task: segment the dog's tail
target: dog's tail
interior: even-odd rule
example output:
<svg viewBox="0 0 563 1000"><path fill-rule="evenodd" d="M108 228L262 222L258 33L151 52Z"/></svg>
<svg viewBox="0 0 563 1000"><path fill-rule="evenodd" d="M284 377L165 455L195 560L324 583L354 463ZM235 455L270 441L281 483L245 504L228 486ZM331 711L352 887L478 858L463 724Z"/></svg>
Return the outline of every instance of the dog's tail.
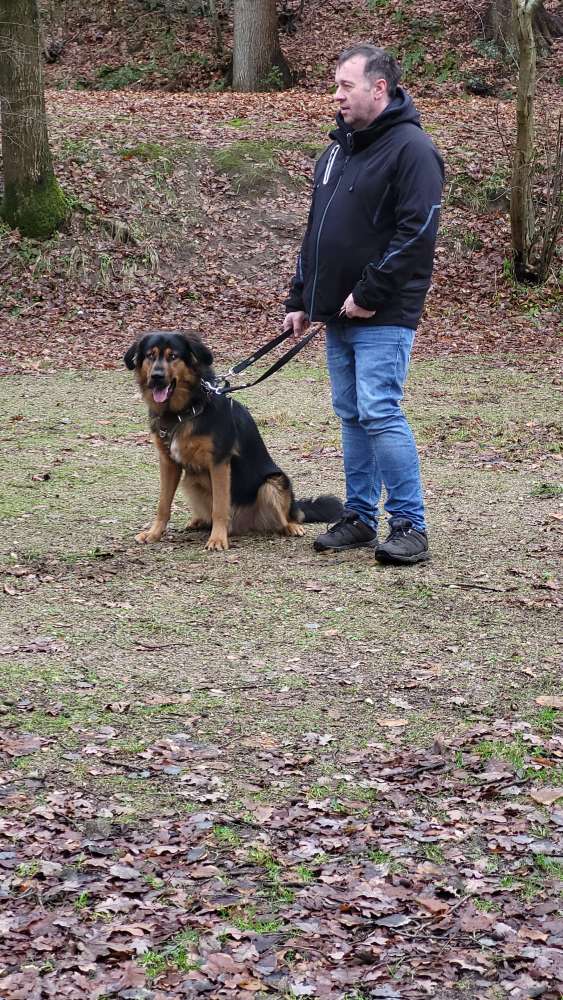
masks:
<svg viewBox="0 0 563 1000"><path fill-rule="evenodd" d="M300 499L295 501L295 506L299 514L299 521L310 523L335 522L344 516L345 510L341 501L334 495L326 494L320 496L315 499Z"/></svg>

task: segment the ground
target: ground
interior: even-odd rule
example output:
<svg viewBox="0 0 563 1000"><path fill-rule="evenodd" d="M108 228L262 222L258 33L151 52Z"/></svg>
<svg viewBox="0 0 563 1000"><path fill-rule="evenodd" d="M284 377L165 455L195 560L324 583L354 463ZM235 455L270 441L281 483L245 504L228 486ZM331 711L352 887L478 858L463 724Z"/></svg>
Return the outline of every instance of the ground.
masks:
<svg viewBox="0 0 563 1000"><path fill-rule="evenodd" d="M237 95L222 91L148 92L139 87L177 86L155 52L123 5L94 4L72 21L72 44L49 72L48 110L56 173L74 208L69 228L42 244L2 230L0 438L2 616L0 620L2 797L0 997L4 1000L219 998L462 1000L559 1000L563 989L561 899L563 806L558 563L562 514L557 363L561 256L544 287L523 287L514 281L510 263L507 151L515 129L510 71L472 41L473 8L465 4L433 12L426 3L372 0L345 8L363 33L376 22L387 45L402 42L407 19L411 80L424 123L445 155L447 179L434 280L418 335L405 404L419 443L428 506L432 562L405 570L379 566L368 551L322 556L313 552L314 526L303 539L240 538L224 553L205 553L205 535L184 531L189 514L178 500L168 534L158 546L139 546L133 538L155 509L159 477L142 403L120 359L139 333L155 327L196 329L212 345L220 371L277 333L306 215L314 158L325 143L333 114L326 65L352 33L338 5L307 4L307 29L283 43L303 77L289 94ZM320 332L311 346L271 381L244 394L274 455L303 497L343 488L339 428L332 414ZM164 33L158 44L188 84L217 82L217 66L174 56ZM540 83L541 134L554 122L555 54ZM469 96L463 87L467 70L493 75L496 100ZM118 80L137 89L109 91Z"/></svg>
<svg viewBox="0 0 563 1000"><path fill-rule="evenodd" d="M7 877L2 925L11 945L0 986L1 996L243 997L499 997L558 996L556 962L560 933L556 887L562 873L557 797L562 795L556 561L561 489L557 484L557 413L553 382L505 359L467 356L414 363L407 405L420 443L429 505L433 562L408 570L378 567L368 551L319 557L312 549L313 526L302 539L236 539L226 555L205 553L203 534L187 535L180 501L166 539L155 547L137 546L132 536L154 511L158 472L130 372L19 376L2 381L4 615L2 620L4 799L2 823L7 849L0 858ZM264 389L246 393L263 433L302 496L341 486L339 439L323 367L296 361Z"/></svg>

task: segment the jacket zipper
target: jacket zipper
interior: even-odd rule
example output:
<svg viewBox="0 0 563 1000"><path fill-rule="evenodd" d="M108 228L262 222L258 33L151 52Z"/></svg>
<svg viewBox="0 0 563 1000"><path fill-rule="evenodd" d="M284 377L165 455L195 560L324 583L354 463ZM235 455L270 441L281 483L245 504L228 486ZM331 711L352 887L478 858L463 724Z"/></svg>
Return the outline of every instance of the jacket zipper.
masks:
<svg viewBox="0 0 563 1000"><path fill-rule="evenodd" d="M317 280L318 276L319 254L319 250L320 240L323 224L329 208L336 194L341 181L350 158L349 154L345 159L341 173L336 184L333 192L326 206L322 216L317 235L315 259L315 270L311 298L310 316L311 320L314 314L314 306Z"/></svg>

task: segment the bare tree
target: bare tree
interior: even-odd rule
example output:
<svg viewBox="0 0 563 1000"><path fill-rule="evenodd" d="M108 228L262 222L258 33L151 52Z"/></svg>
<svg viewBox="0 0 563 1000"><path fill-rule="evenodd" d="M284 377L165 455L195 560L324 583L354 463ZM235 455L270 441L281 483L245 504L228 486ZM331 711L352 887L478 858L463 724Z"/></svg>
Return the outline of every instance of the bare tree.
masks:
<svg viewBox="0 0 563 1000"><path fill-rule="evenodd" d="M516 51L516 40L512 7L512 0L490 0L483 15L483 21L486 37L512 53ZM555 39L563 35L563 14L561 10L555 13L545 10L544 0L539 0L534 4L533 25L536 44L541 52L549 48Z"/></svg>
<svg viewBox="0 0 563 1000"><path fill-rule="evenodd" d="M234 9L233 89L239 91L262 91L274 89L282 89L291 83L291 72L280 48L276 4L276 0L235 0Z"/></svg>
<svg viewBox="0 0 563 1000"><path fill-rule="evenodd" d="M40 23L40 40L43 57L47 63L55 63L63 52L65 41L64 36L65 32L66 0L38 0L38 4Z"/></svg>
<svg viewBox="0 0 563 1000"><path fill-rule="evenodd" d="M0 96L4 190L2 213L7 223L27 236L42 238L49 236L59 227L68 213L68 203L55 178L48 138L41 63L38 6L36 0L0 0Z"/></svg>
<svg viewBox="0 0 563 1000"><path fill-rule="evenodd" d="M548 164L546 209L541 227L537 223L533 191L534 170L537 151L534 130L534 105L536 89L536 46L533 22L534 12L541 0L512 0L513 32L516 41L519 70L517 96L517 121L516 140L512 166L510 215L515 276L521 281L543 281L547 277L554 252L558 233L563 222L563 209L561 199L563 168L560 118L554 158Z"/></svg>

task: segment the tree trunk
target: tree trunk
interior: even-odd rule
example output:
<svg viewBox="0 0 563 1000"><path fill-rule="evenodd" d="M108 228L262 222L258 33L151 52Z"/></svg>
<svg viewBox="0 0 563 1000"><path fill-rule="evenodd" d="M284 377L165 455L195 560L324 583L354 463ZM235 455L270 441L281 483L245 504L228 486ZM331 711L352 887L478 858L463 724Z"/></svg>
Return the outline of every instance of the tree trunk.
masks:
<svg viewBox="0 0 563 1000"><path fill-rule="evenodd" d="M48 139L40 49L38 8L36 0L0 0L0 97L4 183L3 217L10 226L18 228L24 236L44 238L52 234L64 220L68 212L68 203L55 178Z"/></svg>
<svg viewBox="0 0 563 1000"><path fill-rule="evenodd" d="M237 91L261 91L282 89L291 83L291 73L281 50L279 42L276 0L235 0L234 11L233 89Z"/></svg>
<svg viewBox="0 0 563 1000"><path fill-rule="evenodd" d="M212 22L215 36L215 54L217 58L221 58L223 54L223 33L220 14L217 8L216 0L209 0L208 5L210 18Z"/></svg>
<svg viewBox="0 0 563 1000"><path fill-rule="evenodd" d="M514 34L518 48L519 73L517 95L517 125L516 144L512 167L510 216L515 274L519 281L533 280L534 269L530 260L535 238L535 217L532 193L534 146L534 102L536 87L536 49L533 25L534 9L541 0L512 0Z"/></svg>
<svg viewBox="0 0 563 1000"><path fill-rule="evenodd" d="M63 51L64 47L65 15L65 0L38 0L40 27L40 38L42 55L47 63L53 63L57 61Z"/></svg>
<svg viewBox="0 0 563 1000"><path fill-rule="evenodd" d="M514 28L512 13L512 0L491 0L486 9L483 18L486 38L495 42L499 47L512 53L516 50L517 43ZM542 54L551 45L554 39L563 36L563 14L547 12L544 7L544 0L538 0L535 6L533 22L536 44Z"/></svg>

